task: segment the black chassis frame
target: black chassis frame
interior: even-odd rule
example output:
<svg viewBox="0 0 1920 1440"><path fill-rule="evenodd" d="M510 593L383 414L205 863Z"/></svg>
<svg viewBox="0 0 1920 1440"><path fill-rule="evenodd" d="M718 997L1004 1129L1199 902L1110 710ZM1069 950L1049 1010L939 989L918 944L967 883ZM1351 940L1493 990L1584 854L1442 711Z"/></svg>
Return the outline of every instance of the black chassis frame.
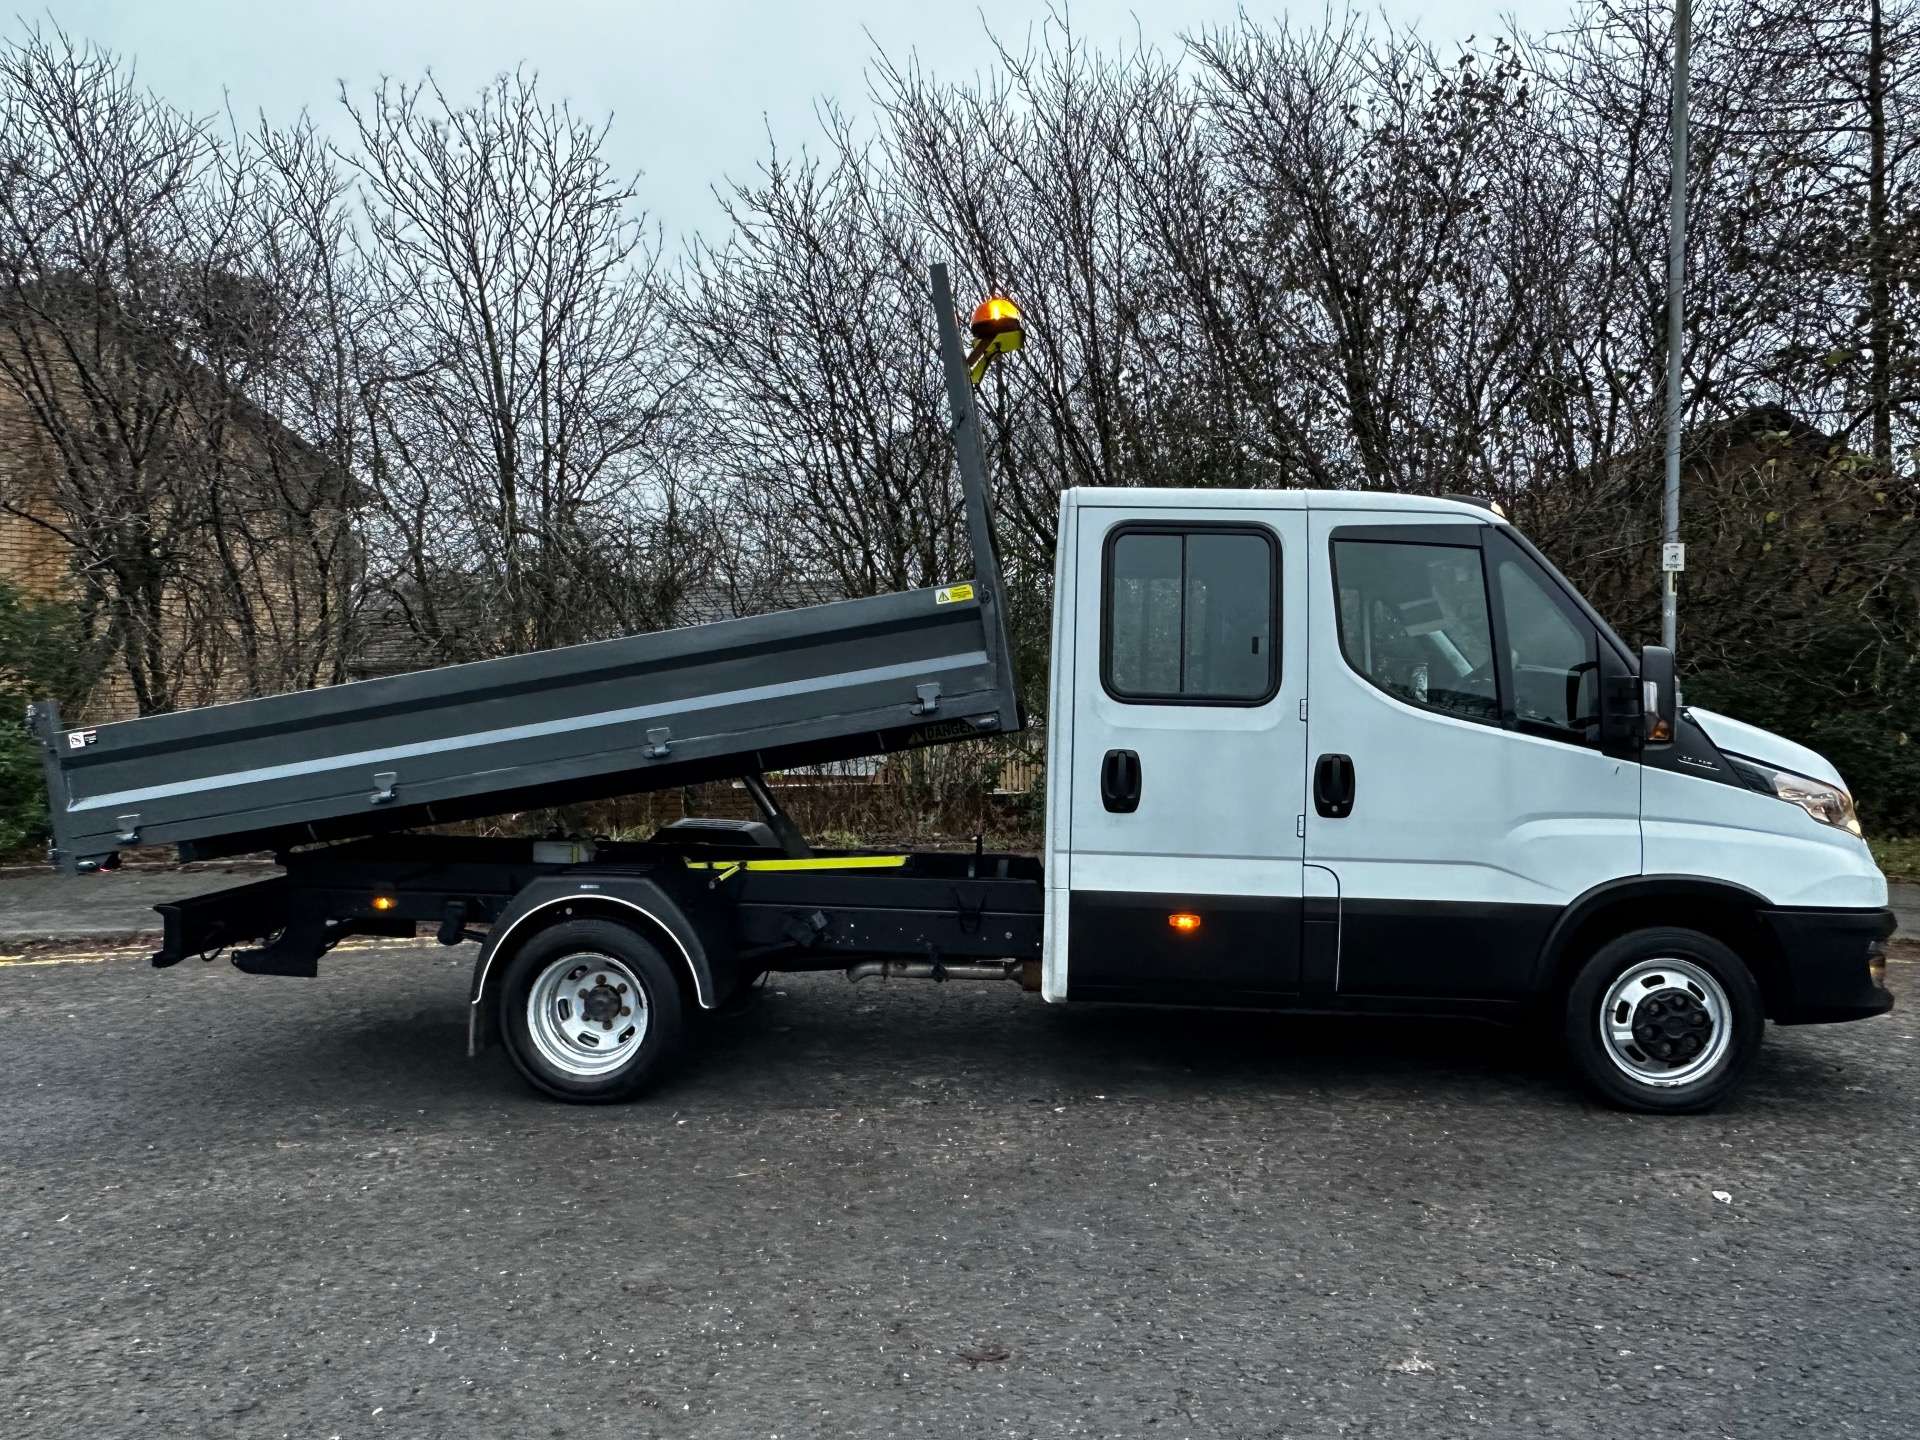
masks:
<svg viewBox="0 0 1920 1440"><path fill-rule="evenodd" d="M816 852L801 858L764 846L596 842L593 858L579 863L541 862L532 840L404 834L282 854L285 875L161 906L165 940L151 962L159 968L235 946L234 964L248 973L313 976L324 953L352 936L414 937L427 926L444 945L479 941L470 1000L485 1007L507 957L544 926L575 915L608 915L655 935L702 1008L714 1008L767 970L835 970L866 959L1038 961L1045 893L1038 859L994 852L907 852L896 867L835 869L836 861L860 852ZM799 861L802 869L759 870L749 866L768 860Z"/></svg>

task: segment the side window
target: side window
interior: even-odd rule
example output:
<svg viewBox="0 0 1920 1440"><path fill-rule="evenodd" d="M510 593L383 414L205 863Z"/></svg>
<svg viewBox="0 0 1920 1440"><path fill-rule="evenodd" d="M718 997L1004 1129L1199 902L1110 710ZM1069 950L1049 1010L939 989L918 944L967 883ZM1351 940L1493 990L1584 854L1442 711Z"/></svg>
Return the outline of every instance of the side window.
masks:
<svg viewBox="0 0 1920 1440"><path fill-rule="evenodd" d="M1343 651L1350 666L1382 690L1406 702L1471 720L1499 723L1501 717L1482 552L1477 546L1335 539L1333 547L1338 620Z"/></svg>
<svg viewBox="0 0 1920 1440"><path fill-rule="evenodd" d="M1271 697L1277 686L1276 630L1279 563L1277 544L1265 530L1217 527L1142 526L1119 529L1107 543L1104 597L1102 669L1108 693L1125 702L1257 704Z"/></svg>
<svg viewBox="0 0 1920 1440"><path fill-rule="evenodd" d="M1591 624L1578 615L1529 559L1509 553L1498 560L1496 575L1511 662L1514 716L1518 724L1564 732L1571 738L1586 738L1590 726L1598 724L1598 691L1597 636Z"/></svg>

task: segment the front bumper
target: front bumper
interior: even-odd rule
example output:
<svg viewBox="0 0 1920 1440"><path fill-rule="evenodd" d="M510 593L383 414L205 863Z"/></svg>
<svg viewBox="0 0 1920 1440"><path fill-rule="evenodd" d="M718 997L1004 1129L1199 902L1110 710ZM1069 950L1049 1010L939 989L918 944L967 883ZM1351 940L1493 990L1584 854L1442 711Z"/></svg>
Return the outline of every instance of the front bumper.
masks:
<svg viewBox="0 0 1920 1440"><path fill-rule="evenodd" d="M1889 1012L1895 997L1870 974L1870 957L1882 952L1896 925L1892 910L1780 909L1763 912L1762 917L1775 938L1783 964L1779 984L1769 998L1771 1018L1782 1024L1828 1023L1863 1019Z"/></svg>

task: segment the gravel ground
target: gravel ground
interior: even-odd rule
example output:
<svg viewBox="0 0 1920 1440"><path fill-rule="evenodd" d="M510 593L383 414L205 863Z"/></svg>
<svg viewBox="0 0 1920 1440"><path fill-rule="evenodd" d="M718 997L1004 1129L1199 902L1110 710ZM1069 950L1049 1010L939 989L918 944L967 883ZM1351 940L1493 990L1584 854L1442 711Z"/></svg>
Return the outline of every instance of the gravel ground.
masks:
<svg viewBox="0 0 1920 1440"><path fill-rule="evenodd" d="M154 972L128 957L0 965L0 1434L7 1436L1030 1436L1910 1436L1915 1433L1920 1085L1912 1010L1857 1025L1775 1031L1740 1100L1712 1116L1655 1122L1590 1107L1546 1059L1491 1028L1049 1008L1011 989L788 977L747 1014L708 1026L698 1058L661 1094L631 1106L583 1111L535 1099L496 1051L469 1063L462 1048L468 953L395 945L331 957L319 982L247 978L220 964ZM1899 959L1891 983L1912 994L1920 965Z"/></svg>

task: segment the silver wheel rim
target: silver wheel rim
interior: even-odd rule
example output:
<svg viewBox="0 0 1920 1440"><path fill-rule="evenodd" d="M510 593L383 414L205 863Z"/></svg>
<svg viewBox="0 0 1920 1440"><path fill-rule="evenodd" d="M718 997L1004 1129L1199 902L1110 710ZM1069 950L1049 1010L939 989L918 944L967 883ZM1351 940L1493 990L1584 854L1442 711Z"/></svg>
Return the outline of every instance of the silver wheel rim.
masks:
<svg viewBox="0 0 1920 1440"><path fill-rule="evenodd" d="M1603 999L1598 1020L1603 1047L1616 1068L1637 1083L1664 1089L1686 1085L1712 1072L1725 1057L1732 1039L1731 1006L1724 989L1712 974L1693 961L1666 957L1637 962L1616 978ZM1655 1047L1670 1048L1677 1039L1699 1037L1698 1053L1662 1056Z"/></svg>
<svg viewBox="0 0 1920 1440"><path fill-rule="evenodd" d="M626 962L598 953L576 953L551 961L535 978L528 992L526 1017L533 1048L546 1063L567 1077L585 1079L602 1077L625 1066L638 1053L646 1037L650 1015L645 988Z"/></svg>

